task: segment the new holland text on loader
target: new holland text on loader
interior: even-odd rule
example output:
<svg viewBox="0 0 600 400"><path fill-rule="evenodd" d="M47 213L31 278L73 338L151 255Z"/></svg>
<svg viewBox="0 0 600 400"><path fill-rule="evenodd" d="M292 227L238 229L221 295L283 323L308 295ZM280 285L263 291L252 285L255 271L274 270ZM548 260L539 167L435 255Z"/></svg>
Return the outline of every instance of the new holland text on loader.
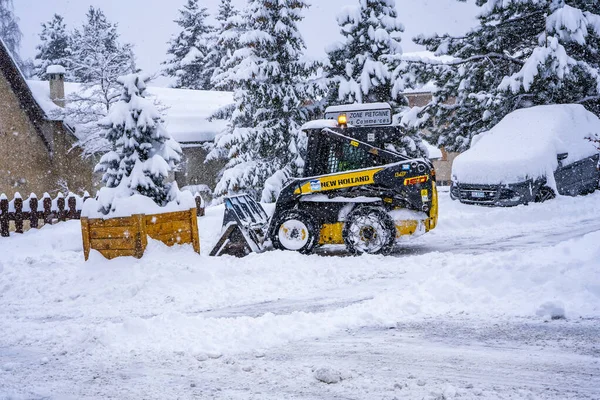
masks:
<svg viewBox="0 0 600 400"><path fill-rule="evenodd" d="M303 177L292 180L282 190L277 200L273 216L269 218L260 204L247 195L226 197L222 236L210 255L234 254L240 256L265 250L269 241L274 248L310 253L319 245L344 244L351 254L373 254L389 252L397 239L403 236L422 234L436 228L438 214L437 193L435 182L435 169L427 158L411 158L389 149L388 143L398 142L402 135L401 127L391 125L391 107L385 103L329 107L326 111L325 119L307 123L302 129L308 136L307 158Z"/></svg>

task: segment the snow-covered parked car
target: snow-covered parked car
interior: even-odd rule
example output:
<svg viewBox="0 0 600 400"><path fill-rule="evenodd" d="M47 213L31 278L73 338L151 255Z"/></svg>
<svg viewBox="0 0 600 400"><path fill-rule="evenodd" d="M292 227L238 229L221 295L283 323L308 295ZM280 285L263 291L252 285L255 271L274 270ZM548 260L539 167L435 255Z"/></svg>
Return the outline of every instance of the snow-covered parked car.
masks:
<svg viewBox="0 0 600 400"><path fill-rule="evenodd" d="M548 200L557 194L574 196L591 193L598 188L600 178L598 149L586 138L600 133L600 119L580 105L568 105L539 106L518 110L509 114L490 130L473 137L471 148L458 156L454 161L452 169L451 197L464 203L485 205L508 206Z"/></svg>

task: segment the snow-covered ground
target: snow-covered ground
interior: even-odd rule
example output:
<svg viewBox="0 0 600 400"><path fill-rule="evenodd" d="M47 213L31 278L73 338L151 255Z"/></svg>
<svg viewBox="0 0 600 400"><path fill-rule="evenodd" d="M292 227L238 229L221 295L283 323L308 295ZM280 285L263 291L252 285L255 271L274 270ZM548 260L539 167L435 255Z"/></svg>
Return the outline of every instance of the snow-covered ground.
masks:
<svg viewBox="0 0 600 400"><path fill-rule="evenodd" d="M447 192L441 194L439 227L425 236L401 243L393 256L347 257L341 248L328 247L311 256L275 251L239 259L207 257L218 236L223 208L209 208L207 216L199 219L203 256L196 255L191 248L169 248L153 241L142 260L128 258L106 261L96 252L84 263L78 221L68 222L0 240L0 399L205 399L600 399L600 192L580 198L561 197L546 203L505 209L468 206L449 200Z"/></svg>

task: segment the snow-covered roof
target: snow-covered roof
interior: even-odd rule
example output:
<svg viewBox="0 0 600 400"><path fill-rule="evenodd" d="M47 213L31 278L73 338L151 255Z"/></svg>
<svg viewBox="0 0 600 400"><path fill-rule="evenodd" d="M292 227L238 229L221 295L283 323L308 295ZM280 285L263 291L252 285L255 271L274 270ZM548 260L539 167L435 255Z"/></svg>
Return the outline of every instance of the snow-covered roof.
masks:
<svg viewBox="0 0 600 400"><path fill-rule="evenodd" d="M516 183L532 178L547 177L549 185L553 185L553 173L558 166L557 154L568 153L568 157L562 161L564 166L593 155L599 150L586 138L595 133L600 135L600 119L581 105L547 105L518 110L509 114L490 130L475 136L470 149L460 155L454 160L452 173L459 182L481 184Z"/></svg>
<svg viewBox="0 0 600 400"><path fill-rule="evenodd" d="M148 87L147 94L154 97L166 108L165 113L165 127L175 140L181 143L190 143L205 142L213 140L216 134L226 127L228 121L222 120L207 121L214 112L223 107L233 103L233 96L231 92L206 91L155 87ZM50 99L48 81L35 81L31 80L27 82L36 100L50 118L52 118L52 111L58 108ZM67 96L80 90L82 84L72 83L65 83L65 95Z"/></svg>

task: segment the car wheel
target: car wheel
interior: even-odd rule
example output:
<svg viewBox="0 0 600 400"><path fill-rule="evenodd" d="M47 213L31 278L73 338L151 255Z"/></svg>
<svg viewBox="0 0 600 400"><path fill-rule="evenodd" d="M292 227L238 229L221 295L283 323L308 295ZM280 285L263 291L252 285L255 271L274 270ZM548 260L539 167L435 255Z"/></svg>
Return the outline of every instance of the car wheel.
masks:
<svg viewBox="0 0 600 400"><path fill-rule="evenodd" d="M277 249L295 251L305 254L311 253L318 241L317 239L320 232L317 228L317 225L312 217L308 213L297 210L290 210L282 214L278 219L276 224L276 228L271 239L273 246Z"/></svg>
<svg viewBox="0 0 600 400"><path fill-rule="evenodd" d="M555 198L556 196L555 192L549 187L547 186L541 186L536 193L535 198L535 202L537 203L541 203Z"/></svg>
<svg viewBox="0 0 600 400"><path fill-rule="evenodd" d="M343 229L342 235L347 249L351 254L359 255L364 253L371 254L386 254L390 252L393 247L396 235L396 228L394 222L388 213L384 209L377 207L360 207L349 215Z"/></svg>

